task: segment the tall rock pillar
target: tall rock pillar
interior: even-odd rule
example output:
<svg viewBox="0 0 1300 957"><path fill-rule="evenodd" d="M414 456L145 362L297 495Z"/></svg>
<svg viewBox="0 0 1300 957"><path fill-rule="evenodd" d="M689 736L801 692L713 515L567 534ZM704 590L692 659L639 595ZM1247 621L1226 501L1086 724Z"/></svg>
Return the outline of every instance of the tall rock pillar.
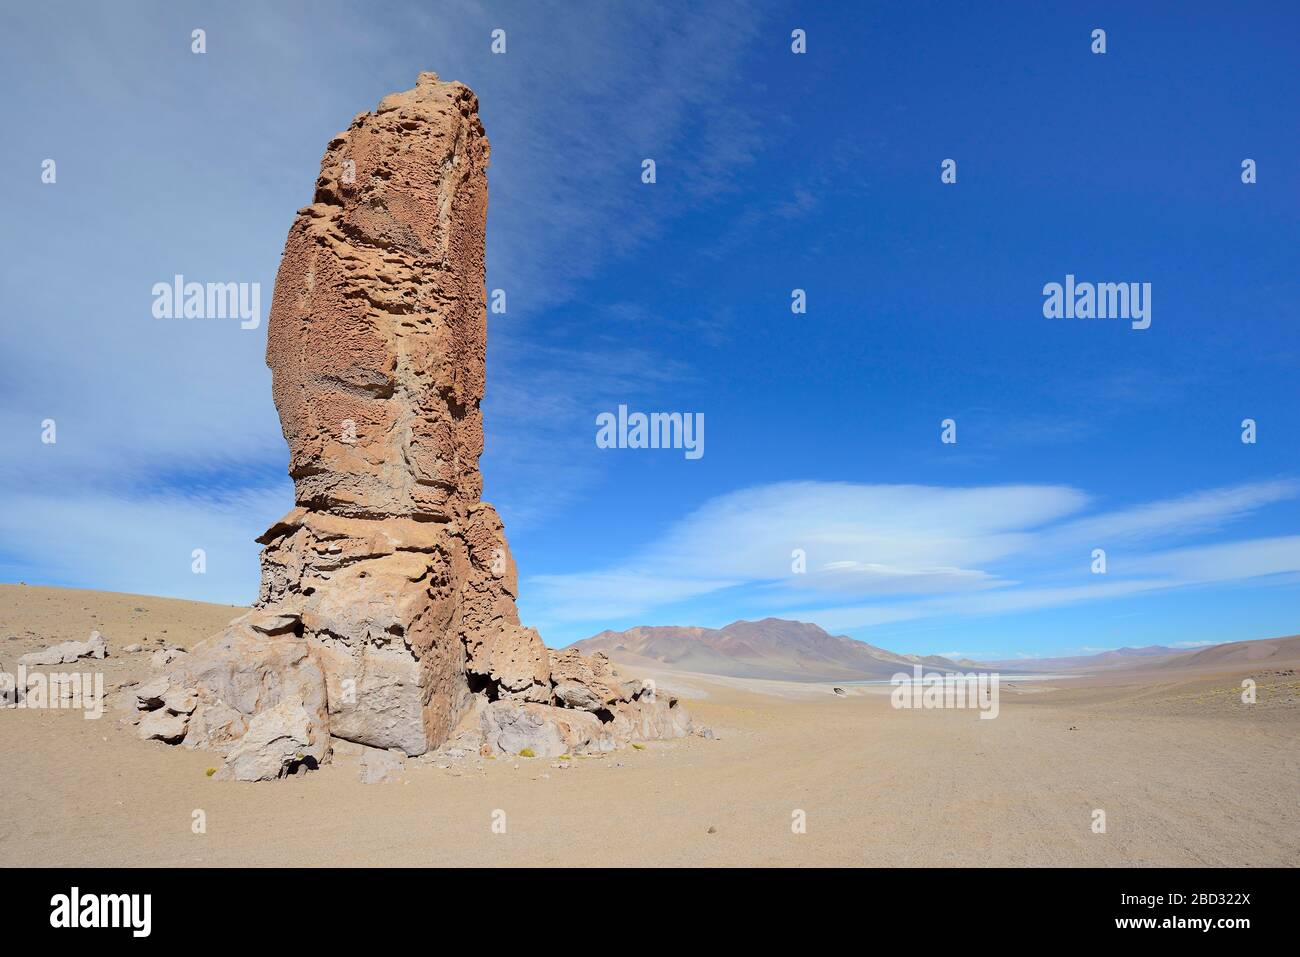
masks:
<svg viewBox="0 0 1300 957"><path fill-rule="evenodd" d="M472 91L425 72L414 89L385 97L374 112L361 114L326 149L312 204L298 211L286 243L269 316L267 358L295 485L296 506L262 536L262 581L255 608L137 690L141 734L225 754L220 776L252 781L276 777L328 761L331 737L417 755L455 739L457 752L557 754L611 749L638 737L675 737L689 732L690 717L674 698L656 695L652 683L622 680L604 657L549 652L536 632L521 626L516 609L516 572L496 510L480 499L486 338L484 267L488 148Z"/></svg>
<svg viewBox="0 0 1300 957"><path fill-rule="evenodd" d="M259 609L306 640L327 679L331 733L360 743L418 753L442 743L460 718L472 691L539 701L550 700L548 655L537 633L521 627L515 607L516 573L496 510L480 500L486 339L484 260L489 148L470 89L424 73L413 90L390 95L329 143L311 205L300 210L289 232L269 316L267 359L273 375L273 394L289 449L298 506L259 540L265 545Z"/></svg>

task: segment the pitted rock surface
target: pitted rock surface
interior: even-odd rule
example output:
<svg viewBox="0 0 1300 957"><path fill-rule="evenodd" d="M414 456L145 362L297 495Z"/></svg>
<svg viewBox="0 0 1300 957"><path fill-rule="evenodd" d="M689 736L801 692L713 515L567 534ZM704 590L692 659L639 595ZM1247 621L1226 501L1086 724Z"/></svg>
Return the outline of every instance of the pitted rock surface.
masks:
<svg viewBox="0 0 1300 957"><path fill-rule="evenodd" d="M388 96L328 143L311 204L299 211L290 230L276 282L268 324L267 358L295 486L296 506L262 535L262 582L255 608L224 631L167 666L167 691L149 687L139 702L171 714L164 730L171 736L185 719L185 746L215 749L228 756L220 775L250 780L277 777L328 760L330 737L416 756L458 737L501 752L521 740L544 741L547 754L559 747L604 749L638 736L680 736L691 726L681 705L649 695L636 681L621 687L607 661L548 651L537 632L521 625L516 608L517 574L497 512L481 500L486 330L484 263L489 148L472 91L424 72L414 89Z"/></svg>

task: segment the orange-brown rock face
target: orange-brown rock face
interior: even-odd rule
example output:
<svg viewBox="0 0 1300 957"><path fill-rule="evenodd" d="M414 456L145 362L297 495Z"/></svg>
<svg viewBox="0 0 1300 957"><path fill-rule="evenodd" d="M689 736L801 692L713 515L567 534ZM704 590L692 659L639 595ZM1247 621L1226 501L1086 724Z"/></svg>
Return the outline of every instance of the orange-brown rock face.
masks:
<svg viewBox="0 0 1300 957"><path fill-rule="evenodd" d="M403 517L441 521L454 519L480 500L478 460L484 444L480 408L485 382L484 246L487 196L488 144L478 118L476 97L468 88L423 74L414 90L385 97L373 114L362 114L327 147L313 204L300 211L290 231L277 278L269 321L267 361L273 372L273 393L291 453L290 470L301 506L331 514L372 518Z"/></svg>
<svg viewBox="0 0 1300 957"><path fill-rule="evenodd" d="M273 393L290 451L298 508L264 536L262 608L284 614L312 648L328 679L331 733L360 743L420 753L444 740L462 715L472 690L489 687L492 695L549 701L549 659L537 633L520 627L515 607L515 572L497 513L479 498L486 340L484 269L488 147L471 90L423 73L415 89L383 98L375 112L361 115L326 149L313 203L298 213L286 243L269 319L267 360L273 374Z"/></svg>
<svg viewBox="0 0 1300 957"><path fill-rule="evenodd" d="M678 736L691 727L686 711L637 682L617 682L606 661L591 667L576 652L553 660L536 632L521 626L516 609L516 572L496 510L480 501L486 338L484 262L488 148L472 91L426 72L411 91L390 95L328 144L312 204L300 210L289 232L269 316L267 357L296 489L296 507L263 535L261 591L254 610L171 666L163 687L193 710L164 716L171 735L184 724L184 745L225 752L224 777L270 778L328 760L330 737L417 755L455 739L472 747L605 748L639 736ZM166 709L162 694L149 694L147 705Z"/></svg>

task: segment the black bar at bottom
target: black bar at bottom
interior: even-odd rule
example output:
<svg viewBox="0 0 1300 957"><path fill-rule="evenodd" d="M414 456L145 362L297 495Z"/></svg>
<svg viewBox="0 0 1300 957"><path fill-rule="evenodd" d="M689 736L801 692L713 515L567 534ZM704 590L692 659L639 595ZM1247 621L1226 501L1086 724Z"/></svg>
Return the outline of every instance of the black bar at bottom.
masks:
<svg viewBox="0 0 1300 957"><path fill-rule="evenodd" d="M732 944L749 939L769 943L772 930L804 931L811 948L898 939L1004 944L1031 934L1054 933L1063 943L1100 938L1185 941L1193 936L1227 946L1291 928L1295 872L1281 869L1181 869L617 870L211 869L43 869L2 871L5 941L12 946L29 937L113 938L130 946L154 942L217 943L226 936L299 946L318 936L332 948L351 944L372 948L427 927L447 931L425 939L435 949L464 932L506 946L513 935L583 937L597 930L646 933L667 941L680 932L697 940L715 934Z"/></svg>

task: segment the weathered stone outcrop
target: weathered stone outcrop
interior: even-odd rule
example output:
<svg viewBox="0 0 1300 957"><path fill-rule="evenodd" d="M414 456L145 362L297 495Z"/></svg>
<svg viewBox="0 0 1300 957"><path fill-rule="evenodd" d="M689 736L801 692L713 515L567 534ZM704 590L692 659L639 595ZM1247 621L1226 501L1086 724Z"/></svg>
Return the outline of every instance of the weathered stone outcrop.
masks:
<svg viewBox="0 0 1300 957"><path fill-rule="evenodd" d="M29 667L71 663L86 657L101 659L107 658L106 644L102 636L96 630L86 642L72 641L61 642L41 650L20 656L18 664Z"/></svg>
<svg viewBox="0 0 1300 957"><path fill-rule="evenodd" d="M521 626L516 609L517 577L499 516L481 497L482 402L485 379L484 247L489 150L471 90L426 72L413 90L388 96L329 143L311 204L299 211L288 236L269 315L267 357L296 489L296 507L262 535L262 586L254 610L189 654L164 663L166 685L142 690L138 704L166 715L148 723L152 736L172 739L183 723L185 744L225 753L224 775L248 780L274 777L328 760L330 736L414 756L440 746L455 734L489 750L509 751L522 741L544 741L543 750L613 747L633 737L677 736L690 727L684 709L636 683L618 682L607 659L549 653L536 631Z"/></svg>

